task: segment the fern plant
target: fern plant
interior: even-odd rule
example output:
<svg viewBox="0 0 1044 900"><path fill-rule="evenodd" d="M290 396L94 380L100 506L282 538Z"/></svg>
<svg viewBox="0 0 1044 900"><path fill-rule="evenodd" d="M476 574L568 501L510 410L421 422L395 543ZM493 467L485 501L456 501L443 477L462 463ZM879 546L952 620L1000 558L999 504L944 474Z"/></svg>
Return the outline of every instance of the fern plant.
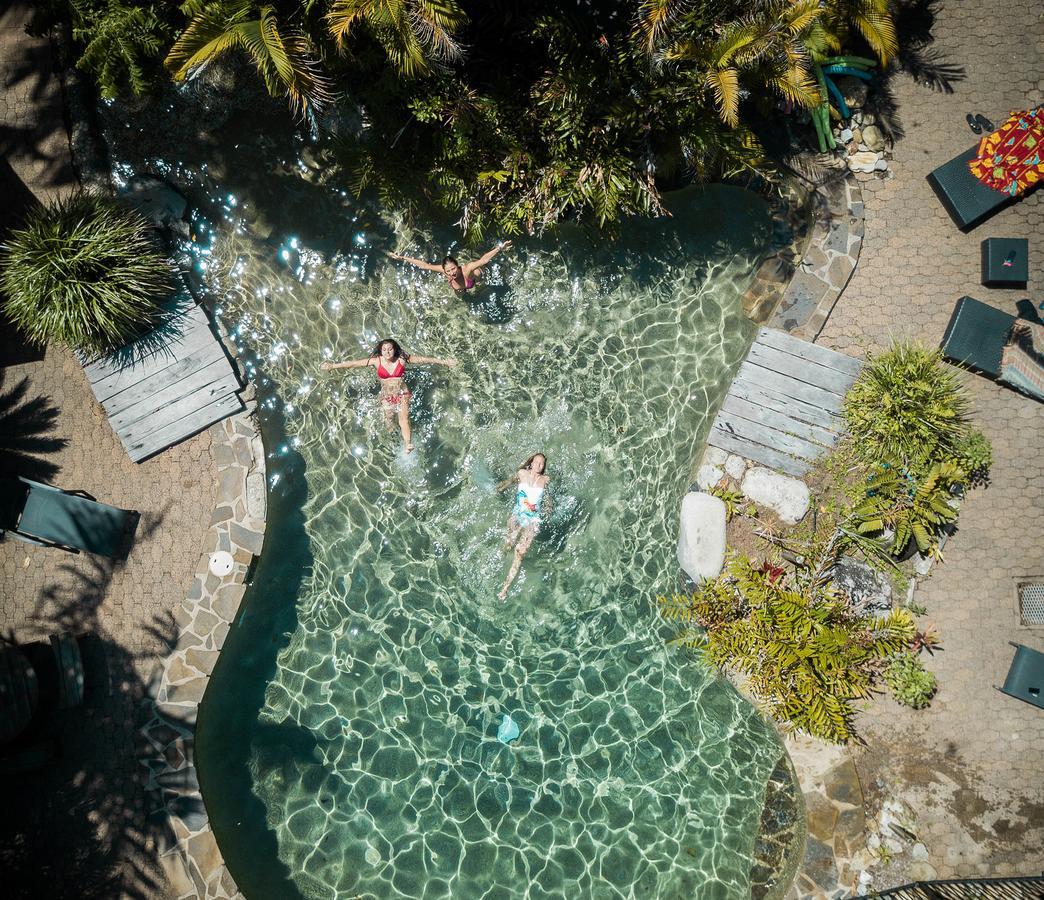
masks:
<svg viewBox="0 0 1044 900"><path fill-rule="evenodd" d="M4 294L3 309L7 316L37 345L54 342L89 355L98 355L123 345L153 319L157 303L172 290L171 268L152 241L149 225L138 214L105 198L81 193L30 213L23 227L10 233L0 255L0 287Z"/></svg>
<svg viewBox="0 0 1044 900"><path fill-rule="evenodd" d="M951 504L954 488L963 482L966 474L956 462L949 460L941 463L936 463L919 483L912 481L907 474L892 467L884 467L867 483L867 496L851 510L851 519L858 533L870 535L879 534L887 529L895 532L890 551L895 555L902 555L912 539L922 554L935 554L941 529L956 520L957 512Z"/></svg>
<svg viewBox="0 0 1044 900"><path fill-rule="evenodd" d="M870 696L878 663L905 648L913 632L913 618L904 610L894 610L882 618L856 616L829 583L821 579L799 580L772 567L756 567L746 555L735 555L722 576L701 586L691 597L660 598L661 614L686 626L673 643L704 651L708 660L721 669L747 675L750 690L775 718L797 729L833 742L844 743L853 738L853 701Z"/></svg>

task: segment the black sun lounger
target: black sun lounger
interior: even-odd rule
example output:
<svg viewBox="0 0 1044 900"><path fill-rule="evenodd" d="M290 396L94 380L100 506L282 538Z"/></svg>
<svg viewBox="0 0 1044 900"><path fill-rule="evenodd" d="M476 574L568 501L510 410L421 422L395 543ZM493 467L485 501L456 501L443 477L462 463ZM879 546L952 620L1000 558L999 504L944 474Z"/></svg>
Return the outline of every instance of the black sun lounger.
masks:
<svg viewBox="0 0 1044 900"><path fill-rule="evenodd" d="M1008 695L1044 709L1044 654L1031 648L1012 642L1008 642L1017 649L1004 684L999 690Z"/></svg>
<svg viewBox="0 0 1044 900"><path fill-rule="evenodd" d="M969 171L968 164L978 153L978 143L971 148L928 174L927 179L954 222L963 231L968 231L1005 206L1013 202L1016 198L984 185Z"/></svg>
<svg viewBox="0 0 1044 900"><path fill-rule="evenodd" d="M946 358L969 366L994 378L999 377L1002 353L1010 328L1017 318L967 295L958 300L943 337L941 347Z"/></svg>

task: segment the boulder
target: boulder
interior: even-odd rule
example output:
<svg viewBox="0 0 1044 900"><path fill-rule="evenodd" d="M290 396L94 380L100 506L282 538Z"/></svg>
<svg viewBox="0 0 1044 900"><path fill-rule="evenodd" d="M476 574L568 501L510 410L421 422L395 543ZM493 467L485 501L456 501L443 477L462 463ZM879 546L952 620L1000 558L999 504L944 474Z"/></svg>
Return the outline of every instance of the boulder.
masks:
<svg viewBox="0 0 1044 900"><path fill-rule="evenodd" d="M839 140L843 143L847 143L853 140L854 135L853 131L849 128L843 128L840 132L838 136Z"/></svg>
<svg viewBox="0 0 1044 900"><path fill-rule="evenodd" d="M884 574L875 570L868 565L850 557L841 557L834 566L832 580L849 595L854 607L861 613L880 614L892 609L892 591L890 582Z"/></svg>
<svg viewBox="0 0 1044 900"><path fill-rule="evenodd" d="M879 127L875 125L869 125L862 129L862 142L872 151L879 153L885 149L885 138Z"/></svg>
<svg viewBox="0 0 1044 900"><path fill-rule="evenodd" d="M118 192L120 197L138 210L143 217L157 228L166 229L187 237L189 231L186 219L187 200L180 192L167 182L154 176L140 175L131 178Z"/></svg>
<svg viewBox="0 0 1044 900"><path fill-rule="evenodd" d="M696 583L715 578L721 571L724 563L726 543L726 507L721 499L702 492L689 492L683 499L681 506L677 557L682 570Z"/></svg>
<svg viewBox="0 0 1044 900"><path fill-rule="evenodd" d="M792 524L799 522L808 510L810 503L810 491L803 481L761 467L753 467L747 471L741 483L741 492L757 504L767 507L776 513L782 521Z"/></svg>
<svg viewBox="0 0 1044 900"><path fill-rule="evenodd" d="M729 454L723 449L711 446L708 446L705 451L702 462L706 465L718 466L719 467L723 466Z"/></svg>
<svg viewBox="0 0 1044 900"><path fill-rule="evenodd" d="M868 91L868 85L860 79L853 76L843 76L835 81L841 93L847 106L853 110L862 108L866 102Z"/></svg>

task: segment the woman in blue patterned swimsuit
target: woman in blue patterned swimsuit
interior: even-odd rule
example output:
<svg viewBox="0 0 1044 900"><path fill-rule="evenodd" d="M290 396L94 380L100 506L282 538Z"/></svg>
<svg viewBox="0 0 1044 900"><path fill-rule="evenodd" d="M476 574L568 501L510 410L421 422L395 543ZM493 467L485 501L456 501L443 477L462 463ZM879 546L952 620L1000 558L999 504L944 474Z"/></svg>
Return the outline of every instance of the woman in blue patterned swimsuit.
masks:
<svg viewBox="0 0 1044 900"><path fill-rule="evenodd" d="M509 588L519 570L522 560L532 543L540 527L542 514L550 512L550 501L545 491L550 479L545 473L546 459L543 453L535 453L526 461L515 475L497 486L498 491L517 483L515 502L508 520L504 549L509 549L514 545L514 558L509 573L498 595L499 600L505 600Z"/></svg>

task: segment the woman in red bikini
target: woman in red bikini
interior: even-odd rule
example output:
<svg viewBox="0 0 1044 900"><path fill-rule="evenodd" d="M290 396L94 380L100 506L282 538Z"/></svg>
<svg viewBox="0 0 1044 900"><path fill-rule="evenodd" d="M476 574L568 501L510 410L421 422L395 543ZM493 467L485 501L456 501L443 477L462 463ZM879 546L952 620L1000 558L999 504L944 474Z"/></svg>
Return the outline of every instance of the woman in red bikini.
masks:
<svg viewBox="0 0 1044 900"><path fill-rule="evenodd" d="M409 401L412 395L406 386L404 376L406 363L434 364L455 367L458 362L452 358L444 359L420 356L411 356L403 351L396 340L388 338L380 340L371 355L364 359L335 363L325 362L319 367L324 370L373 366L379 380L381 395L381 405L384 411L386 424L390 431L397 415L407 454L414 450L409 419Z"/></svg>
<svg viewBox="0 0 1044 900"><path fill-rule="evenodd" d="M390 258L408 263L420 269L442 272L451 287L456 293L461 294L474 287L482 273L482 267L488 263L500 252L511 247L511 241L503 241L475 261L461 265L454 257L446 255L440 265L392 253L386 253Z"/></svg>

